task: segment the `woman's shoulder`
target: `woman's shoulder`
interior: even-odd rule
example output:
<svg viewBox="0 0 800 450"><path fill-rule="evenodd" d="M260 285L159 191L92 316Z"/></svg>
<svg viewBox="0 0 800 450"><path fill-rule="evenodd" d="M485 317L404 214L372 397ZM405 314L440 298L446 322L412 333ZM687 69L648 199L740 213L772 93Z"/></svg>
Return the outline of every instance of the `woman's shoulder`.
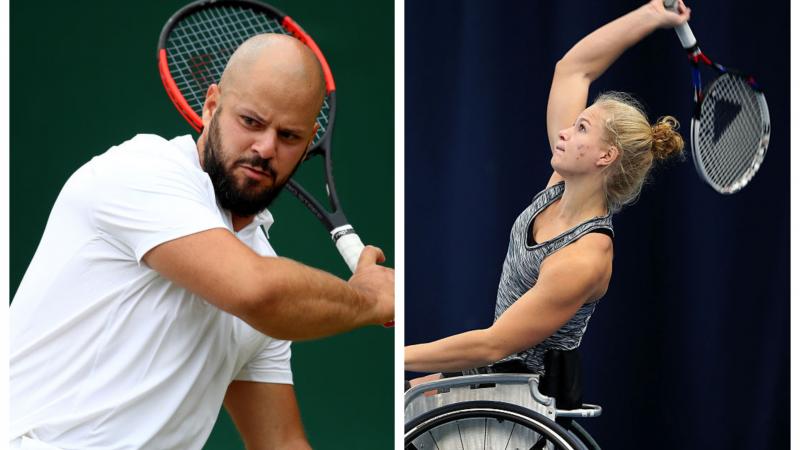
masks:
<svg viewBox="0 0 800 450"><path fill-rule="evenodd" d="M565 246L557 252L552 255L554 256L561 254L569 257L592 258L602 258L610 256L613 251L613 241L609 235L602 233L593 233L589 232L581 236L569 245Z"/></svg>
<svg viewBox="0 0 800 450"><path fill-rule="evenodd" d="M610 252L613 252L613 240L608 234L602 233L589 232L582 236L573 243L573 246L581 251L599 256L612 256Z"/></svg>
<svg viewBox="0 0 800 450"><path fill-rule="evenodd" d="M601 274L608 272L610 273L611 265L613 258L613 244L612 240L608 235L601 233L587 233L568 245L548 256L543 263L542 270L544 272L548 266L556 266L570 270L579 272L585 269Z"/></svg>
<svg viewBox="0 0 800 450"><path fill-rule="evenodd" d="M611 277L613 256L613 246L610 238L606 235L591 232L569 245L552 254L543 261L539 277L540 281L544 279L560 281L562 286L564 281L569 280L569 289L584 293L583 303L591 302L600 298L605 294Z"/></svg>

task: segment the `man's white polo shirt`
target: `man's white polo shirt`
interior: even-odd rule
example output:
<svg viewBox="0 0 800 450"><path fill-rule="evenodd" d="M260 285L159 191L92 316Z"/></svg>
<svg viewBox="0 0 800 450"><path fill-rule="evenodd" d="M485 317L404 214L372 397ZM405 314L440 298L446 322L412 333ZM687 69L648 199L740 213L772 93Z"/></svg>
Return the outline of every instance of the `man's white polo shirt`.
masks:
<svg viewBox="0 0 800 450"><path fill-rule="evenodd" d="M91 160L68 179L53 208L39 246L10 307L10 385L11 439L25 434L64 449L200 449L208 438L221 406L227 387L232 379L291 384L290 343L265 336L237 318L217 308L152 271L141 259L150 249L164 242L213 228L232 229L230 214L218 207L211 182L199 164L196 144L189 135L168 141L155 135L139 135ZM236 236L261 255L276 255L258 226L272 224L272 215L266 210Z"/></svg>

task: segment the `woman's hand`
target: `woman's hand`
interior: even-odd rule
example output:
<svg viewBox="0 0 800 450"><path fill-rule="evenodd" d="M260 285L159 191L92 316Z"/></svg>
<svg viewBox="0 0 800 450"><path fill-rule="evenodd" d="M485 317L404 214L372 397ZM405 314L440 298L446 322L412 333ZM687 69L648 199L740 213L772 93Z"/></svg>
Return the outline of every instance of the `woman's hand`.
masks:
<svg viewBox="0 0 800 450"><path fill-rule="evenodd" d="M421 384L442 379L443 377L441 373L437 373L413 379L409 381L410 385L412 388L420 384ZM434 389L434 390L427 391L423 394L426 398L437 394L438 390Z"/></svg>
<svg viewBox="0 0 800 450"><path fill-rule="evenodd" d="M650 13L654 15L657 19L659 28L674 28L688 21L692 10L686 6L682 0L677 0L677 12L664 7L663 0L651 0L646 6Z"/></svg>

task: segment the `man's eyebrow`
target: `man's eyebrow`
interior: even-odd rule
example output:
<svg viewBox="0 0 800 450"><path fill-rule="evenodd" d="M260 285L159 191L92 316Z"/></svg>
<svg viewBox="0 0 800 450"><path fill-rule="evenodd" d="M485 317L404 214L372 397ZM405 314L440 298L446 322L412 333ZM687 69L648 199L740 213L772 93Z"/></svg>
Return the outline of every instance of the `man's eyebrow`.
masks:
<svg viewBox="0 0 800 450"><path fill-rule="evenodd" d="M303 136L307 133L313 130L313 128L309 130L304 129L306 128L301 127L285 126L281 126L280 128L283 132L287 132L294 135L299 136Z"/></svg>
<svg viewBox="0 0 800 450"><path fill-rule="evenodd" d="M268 122L253 109L249 107L245 106L240 106L239 114L246 115L262 123L262 124ZM301 126L285 125L280 125L280 129L281 131L302 136L305 132L305 128Z"/></svg>
<svg viewBox="0 0 800 450"><path fill-rule="evenodd" d="M265 121L263 117L259 115L256 111L250 108L246 107L242 107L241 109L241 113L251 117L261 122Z"/></svg>

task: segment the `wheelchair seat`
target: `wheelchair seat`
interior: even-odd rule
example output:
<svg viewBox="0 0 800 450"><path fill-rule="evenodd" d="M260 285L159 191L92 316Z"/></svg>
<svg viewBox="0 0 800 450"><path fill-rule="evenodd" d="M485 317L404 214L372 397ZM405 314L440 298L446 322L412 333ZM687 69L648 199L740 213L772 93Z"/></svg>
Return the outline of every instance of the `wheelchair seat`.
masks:
<svg viewBox="0 0 800 450"><path fill-rule="evenodd" d="M494 373L456 376L420 384L406 391L405 398L406 449L466 450L500 448L533 450L544 449L582 450L599 448L592 438L571 418L600 416L602 408L596 405L576 403L576 398L580 400L580 389L575 384L573 365L561 365L569 370L552 369L550 377L527 373ZM547 365L554 368L554 361L564 359L559 356ZM558 397L566 394L565 401L559 402ZM559 403L566 405L563 409L558 409Z"/></svg>

